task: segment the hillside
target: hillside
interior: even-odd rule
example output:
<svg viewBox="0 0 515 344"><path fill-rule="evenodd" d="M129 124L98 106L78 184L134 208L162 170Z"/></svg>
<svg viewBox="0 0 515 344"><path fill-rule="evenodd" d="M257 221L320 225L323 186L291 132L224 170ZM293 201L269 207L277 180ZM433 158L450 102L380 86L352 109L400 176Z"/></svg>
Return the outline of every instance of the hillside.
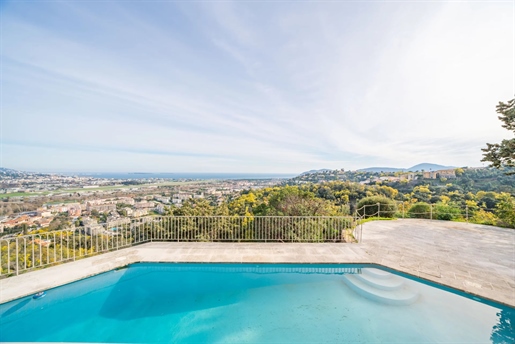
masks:
<svg viewBox="0 0 515 344"><path fill-rule="evenodd" d="M430 163L421 163L408 168L381 167L372 167L356 170L362 172L371 172L375 173L388 172L400 172L404 171L406 172L429 171L434 171L446 169L451 169L455 167L436 164Z"/></svg>
<svg viewBox="0 0 515 344"><path fill-rule="evenodd" d="M446 169L450 169L457 168L452 166L447 166L430 163L422 163L411 167L406 170L409 171L413 172L425 170L426 171L434 171Z"/></svg>
<svg viewBox="0 0 515 344"><path fill-rule="evenodd" d="M311 173L297 176L288 180L283 183L285 185L297 185L307 183L320 183L338 181L352 182L366 184L375 184L378 182L384 185L388 185L393 187L404 193L407 192L417 185L431 185L436 188L445 186L450 183L458 187L465 192L489 191L515 193L515 176L509 176L502 171L492 168L463 168L463 172L450 179L444 178L423 178L422 173L418 172L415 179L401 181L401 174L408 174L399 170L395 172L373 172L361 170L357 171L347 171L337 170Z"/></svg>
<svg viewBox="0 0 515 344"><path fill-rule="evenodd" d="M5 168L1 168L0 166L0 177L17 177L22 176L28 174L25 172L23 172L11 169Z"/></svg>
<svg viewBox="0 0 515 344"><path fill-rule="evenodd" d="M399 168L385 167L368 167L370 168L366 168L357 170L359 172L370 172L374 173L389 172L396 172L405 171L406 169Z"/></svg>
<svg viewBox="0 0 515 344"><path fill-rule="evenodd" d="M319 169L317 170L311 170L304 172L303 172L299 175L304 175L308 174L319 173L328 172L332 170L328 169Z"/></svg>

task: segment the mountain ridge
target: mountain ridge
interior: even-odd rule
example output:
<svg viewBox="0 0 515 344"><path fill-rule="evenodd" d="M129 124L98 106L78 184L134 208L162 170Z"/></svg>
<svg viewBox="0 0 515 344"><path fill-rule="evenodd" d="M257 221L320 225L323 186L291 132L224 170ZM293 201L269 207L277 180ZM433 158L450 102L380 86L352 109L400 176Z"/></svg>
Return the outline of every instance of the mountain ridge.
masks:
<svg viewBox="0 0 515 344"><path fill-rule="evenodd" d="M299 175L302 175L315 173L331 171L333 170L329 169L318 169L316 170L311 170L303 172Z"/></svg>
<svg viewBox="0 0 515 344"><path fill-rule="evenodd" d="M365 172L414 172L423 170L427 172L428 171L434 171L446 169L453 169L457 167L452 166L448 166L431 163L421 163L408 168L381 167L372 167L360 169L356 171Z"/></svg>

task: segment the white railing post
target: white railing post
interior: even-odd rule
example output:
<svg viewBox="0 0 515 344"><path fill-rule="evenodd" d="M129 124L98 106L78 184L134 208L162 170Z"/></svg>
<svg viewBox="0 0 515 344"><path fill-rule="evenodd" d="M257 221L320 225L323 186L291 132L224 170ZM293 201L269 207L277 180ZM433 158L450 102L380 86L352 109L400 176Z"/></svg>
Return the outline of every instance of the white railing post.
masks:
<svg viewBox="0 0 515 344"><path fill-rule="evenodd" d="M18 240L16 237L15 242L15 248L16 252L15 257L15 272L17 276L19 273L19 253Z"/></svg>
<svg viewBox="0 0 515 344"><path fill-rule="evenodd" d="M76 259L76 250L75 246L76 248L75 241L75 232L72 233L72 237L73 243L72 242L73 257L73 261L77 260ZM79 251L80 249L80 241L79 243ZM80 232L80 227L79 230Z"/></svg>
<svg viewBox="0 0 515 344"><path fill-rule="evenodd" d="M155 238L154 229L154 222L155 221L151 220L150 225L150 242L153 242L154 236Z"/></svg>
<svg viewBox="0 0 515 344"><path fill-rule="evenodd" d="M378 215L376 216L380 217L380 205L382 205L378 202L377 204L378 208Z"/></svg>

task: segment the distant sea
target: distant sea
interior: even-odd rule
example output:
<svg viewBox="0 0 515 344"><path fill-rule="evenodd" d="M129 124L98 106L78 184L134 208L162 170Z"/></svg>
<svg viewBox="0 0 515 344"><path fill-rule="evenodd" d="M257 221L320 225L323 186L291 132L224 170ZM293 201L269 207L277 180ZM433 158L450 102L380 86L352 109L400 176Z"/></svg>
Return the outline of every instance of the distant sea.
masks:
<svg viewBox="0 0 515 344"><path fill-rule="evenodd" d="M230 180L253 179L286 179L295 177L295 174L286 174L272 173L268 174L262 173L82 173L78 172L74 173L55 173L57 174L71 176L79 176L99 178L110 179L190 179L204 180L215 179Z"/></svg>

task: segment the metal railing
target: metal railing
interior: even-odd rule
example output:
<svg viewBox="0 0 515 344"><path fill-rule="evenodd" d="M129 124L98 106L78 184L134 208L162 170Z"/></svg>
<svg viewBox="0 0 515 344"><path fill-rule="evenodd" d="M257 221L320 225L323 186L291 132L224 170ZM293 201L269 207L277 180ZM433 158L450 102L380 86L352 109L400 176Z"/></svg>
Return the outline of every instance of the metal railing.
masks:
<svg viewBox="0 0 515 344"><path fill-rule="evenodd" d="M467 204L463 207L458 207L453 205L441 204L431 204L429 203L426 205L427 211L414 211L410 209L412 205L410 205L407 208L403 202L396 201L396 205L394 208L391 204L381 203L366 205L356 210L354 216L357 221L368 218L375 217L415 218L435 220L454 220L470 222L470 221L474 222L474 214L481 210L488 212L493 214L494 209L479 207L469 208Z"/></svg>
<svg viewBox="0 0 515 344"><path fill-rule="evenodd" d="M15 275L25 271L74 260L139 244L152 241L201 242L289 242L293 243L308 242L316 243L331 242L359 242L361 238L361 226L356 226L356 217L324 216L303 217L277 216L249 217L235 216L194 216L162 217L147 217L133 220L128 223L107 227L97 226L38 233L0 238L0 277Z"/></svg>
<svg viewBox="0 0 515 344"><path fill-rule="evenodd" d="M414 211L410 209L405 209L404 203L400 203L400 207L398 215L403 218L413 218L444 220L463 220L468 222L473 214L469 209L467 204L464 208L459 208L452 206L448 205L428 204L430 210L426 211Z"/></svg>

